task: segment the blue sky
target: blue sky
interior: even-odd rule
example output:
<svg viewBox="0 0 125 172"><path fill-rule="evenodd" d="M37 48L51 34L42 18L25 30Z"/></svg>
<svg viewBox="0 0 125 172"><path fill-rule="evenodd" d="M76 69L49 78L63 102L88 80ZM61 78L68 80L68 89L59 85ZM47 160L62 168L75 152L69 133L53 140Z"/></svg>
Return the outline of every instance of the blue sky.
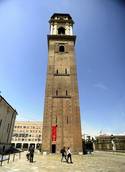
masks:
<svg viewBox="0 0 125 172"><path fill-rule="evenodd" d="M44 97L47 66L47 35L49 32L49 28L48 21L52 14L56 12L65 13L70 13L75 22L74 29L74 33L77 35L76 50L77 69L79 91L80 97L80 105L81 113L82 129L84 133L91 134L99 133L101 131L108 133L125 133L125 127L124 123L125 119L125 44L125 2L121 0L48 0L44 1L38 0L0 0L0 90L9 103L16 108L19 114L16 120L41 120L42 118L44 106Z"/></svg>

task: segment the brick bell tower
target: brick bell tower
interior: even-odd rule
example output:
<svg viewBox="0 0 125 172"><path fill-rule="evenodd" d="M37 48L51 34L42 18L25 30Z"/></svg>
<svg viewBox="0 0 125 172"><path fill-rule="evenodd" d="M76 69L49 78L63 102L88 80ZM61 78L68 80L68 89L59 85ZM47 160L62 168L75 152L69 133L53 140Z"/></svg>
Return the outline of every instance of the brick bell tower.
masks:
<svg viewBox="0 0 125 172"><path fill-rule="evenodd" d="M73 26L74 22L69 14L54 13L49 21L50 25L50 33L48 36L48 66L45 97L44 113L43 122L42 145L42 151L50 153L58 153L63 146L71 148L72 152L77 153L82 152L82 146L81 127L80 116L79 97L78 93L77 74L76 70L75 51L75 43L76 37L73 33Z"/></svg>

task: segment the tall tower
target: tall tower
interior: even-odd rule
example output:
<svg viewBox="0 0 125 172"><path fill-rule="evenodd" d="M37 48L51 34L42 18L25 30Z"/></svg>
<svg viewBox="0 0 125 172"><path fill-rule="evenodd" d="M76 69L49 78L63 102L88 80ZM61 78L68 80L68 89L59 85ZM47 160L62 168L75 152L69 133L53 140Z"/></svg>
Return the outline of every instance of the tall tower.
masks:
<svg viewBox="0 0 125 172"><path fill-rule="evenodd" d="M75 58L75 47L74 49L76 37L73 33L73 26L74 22L69 14L64 14L56 13L52 15L52 16L49 22L50 24L50 33L48 36L48 66L46 86L45 99L44 115L43 122L42 145L42 151L50 152L55 153L60 151L63 146L67 147L71 147L71 150L76 153L82 152L82 142L81 131L80 114L79 99L77 81L76 65Z"/></svg>

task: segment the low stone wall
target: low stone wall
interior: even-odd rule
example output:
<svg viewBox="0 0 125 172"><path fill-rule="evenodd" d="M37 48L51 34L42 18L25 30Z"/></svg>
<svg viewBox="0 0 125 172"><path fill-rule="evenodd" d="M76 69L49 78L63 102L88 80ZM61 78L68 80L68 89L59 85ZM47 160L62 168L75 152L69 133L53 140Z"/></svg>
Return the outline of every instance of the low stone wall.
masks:
<svg viewBox="0 0 125 172"><path fill-rule="evenodd" d="M125 136L111 136L113 137L109 136L98 136L97 138L96 136L96 141L94 142L95 148L95 150L111 151L118 151L123 152L121 151L125 152Z"/></svg>

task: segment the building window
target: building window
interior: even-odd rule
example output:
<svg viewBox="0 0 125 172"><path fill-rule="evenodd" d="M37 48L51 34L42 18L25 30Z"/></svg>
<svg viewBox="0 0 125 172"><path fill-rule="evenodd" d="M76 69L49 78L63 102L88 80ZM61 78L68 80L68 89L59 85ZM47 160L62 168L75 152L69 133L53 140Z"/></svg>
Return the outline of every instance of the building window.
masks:
<svg viewBox="0 0 125 172"><path fill-rule="evenodd" d="M0 128L2 123L2 118L0 121Z"/></svg>
<svg viewBox="0 0 125 172"><path fill-rule="evenodd" d="M56 74L58 74L58 68L56 71Z"/></svg>
<svg viewBox="0 0 125 172"><path fill-rule="evenodd" d="M65 28L63 27L59 27L58 30L58 34L60 35L64 35L65 33Z"/></svg>
<svg viewBox="0 0 125 172"><path fill-rule="evenodd" d="M67 125L68 123L68 115L67 117Z"/></svg>
<svg viewBox="0 0 125 172"><path fill-rule="evenodd" d="M58 90L56 90L56 96L58 96Z"/></svg>
<svg viewBox="0 0 125 172"><path fill-rule="evenodd" d="M65 69L65 74L67 74L67 69Z"/></svg>
<svg viewBox="0 0 125 172"><path fill-rule="evenodd" d="M66 89L66 96L68 96L68 91Z"/></svg>
<svg viewBox="0 0 125 172"><path fill-rule="evenodd" d="M62 46L59 46L59 52L64 52L65 50L65 49L64 45L60 45Z"/></svg>

